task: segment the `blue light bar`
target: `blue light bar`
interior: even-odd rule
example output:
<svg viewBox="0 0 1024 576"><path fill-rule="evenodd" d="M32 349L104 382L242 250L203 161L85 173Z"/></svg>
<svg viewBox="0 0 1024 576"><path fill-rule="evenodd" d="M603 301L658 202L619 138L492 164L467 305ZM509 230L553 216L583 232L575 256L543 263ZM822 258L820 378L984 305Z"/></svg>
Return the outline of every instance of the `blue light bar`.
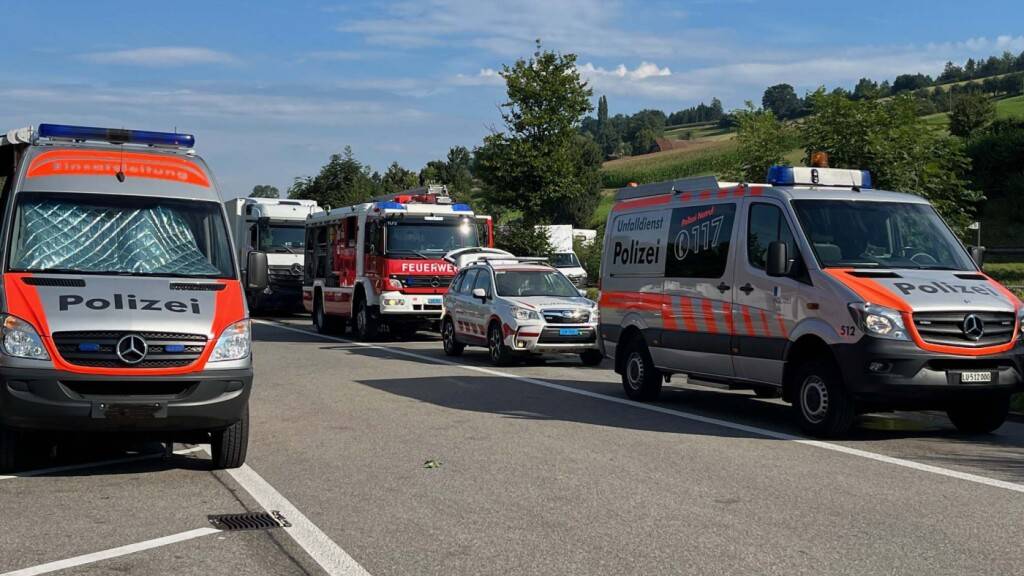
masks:
<svg viewBox="0 0 1024 576"><path fill-rule="evenodd" d="M767 179L768 183L774 186L780 186L793 185L795 182L795 175L792 167L775 165L770 167L768 172Z"/></svg>
<svg viewBox="0 0 1024 576"><path fill-rule="evenodd" d="M379 209L394 209L405 210L406 206L398 202L390 201L386 201L384 202L378 202L375 206Z"/></svg>
<svg viewBox="0 0 1024 576"><path fill-rule="evenodd" d="M472 211L471 207L467 204L461 203L457 203L452 206L453 211L458 212L470 212Z"/></svg>
<svg viewBox="0 0 1024 576"><path fill-rule="evenodd" d="M118 129L50 124L40 124L37 131L38 136L42 138L61 139L83 141L99 141L117 144L135 144L191 148L195 146L195 139L193 135L187 134Z"/></svg>

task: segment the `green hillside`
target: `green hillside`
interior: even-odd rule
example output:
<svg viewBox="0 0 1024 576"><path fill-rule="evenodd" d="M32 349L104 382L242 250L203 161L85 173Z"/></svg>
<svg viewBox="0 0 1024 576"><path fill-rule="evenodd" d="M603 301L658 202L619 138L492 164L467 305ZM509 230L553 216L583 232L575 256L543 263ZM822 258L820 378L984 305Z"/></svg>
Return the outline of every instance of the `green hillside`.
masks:
<svg viewBox="0 0 1024 576"><path fill-rule="evenodd" d="M997 100L995 104L997 118L1024 118L1024 95L1015 97ZM928 124L937 128L948 129L949 123L949 113L940 113L922 117L923 121Z"/></svg>

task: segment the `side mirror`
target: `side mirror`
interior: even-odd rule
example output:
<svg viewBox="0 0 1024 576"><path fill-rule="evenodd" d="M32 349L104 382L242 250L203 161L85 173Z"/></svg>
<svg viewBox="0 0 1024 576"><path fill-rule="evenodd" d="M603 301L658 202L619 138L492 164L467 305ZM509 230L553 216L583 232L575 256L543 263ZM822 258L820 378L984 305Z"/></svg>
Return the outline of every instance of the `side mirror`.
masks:
<svg viewBox="0 0 1024 576"><path fill-rule="evenodd" d="M265 289L268 285L268 269L267 254L263 252L253 251L248 253L247 260L246 287L250 290L259 291Z"/></svg>
<svg viewBox="0 0 1024 576"><path fill-rule="evenodd" d="M983 266L984 262L984 258L986 249L982 246L969 246L969 252L970 256L979 268Z"/></svg>
<svg viewBox="0 0 1024 576"><path fill-rule="evenodd" d="M485 289L481 288L475 288L472 292L473 297L477 298L485 302L487 298L487 293Z"/></svg>
<svg viewBox="0 0 1024 576"><path fill-rule="evenodd" d="M584 289L578 289L577 291L580 296L582 297L586 297L587 295L587 291Z"/></svg>
<svg viewBox="0 0 1024 576"><path fill-rule="evenodd" d="M779 277L786 276L789 272L789 259L787 246L784 242L778 241L774 241L769 244L768 249L766 267L766 273L771 277Z"/></svg>

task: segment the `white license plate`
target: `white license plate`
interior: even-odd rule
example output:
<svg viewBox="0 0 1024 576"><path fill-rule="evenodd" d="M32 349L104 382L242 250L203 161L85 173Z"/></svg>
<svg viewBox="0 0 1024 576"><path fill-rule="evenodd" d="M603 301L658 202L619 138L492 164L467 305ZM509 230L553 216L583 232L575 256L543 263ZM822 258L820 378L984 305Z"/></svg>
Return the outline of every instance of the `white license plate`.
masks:
<svg viewBox="0 0 1024 576"><path fill-rule="evenodd" d="M992 381L992 373L985 371L983 372L962 372L959 380L963 383L988 383Z"/></svg>
<svg viewBox="0 0 1024 576"><path fill-rule="evenodd" d="M442 299L440 298L431 298L427 300L428 305L438 305L442 304Z"/></svg>

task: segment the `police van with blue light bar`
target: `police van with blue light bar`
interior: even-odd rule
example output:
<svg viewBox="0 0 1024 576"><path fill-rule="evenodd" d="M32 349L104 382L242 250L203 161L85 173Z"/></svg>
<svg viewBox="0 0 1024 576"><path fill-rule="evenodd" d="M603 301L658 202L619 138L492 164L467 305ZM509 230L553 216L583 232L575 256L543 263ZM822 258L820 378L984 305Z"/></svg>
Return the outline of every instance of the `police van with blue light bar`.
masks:
<svg viewBox="0 0 1024 576"><path fill-rule="evenodd" d="M808 167L772 167L766 184L725 184L708 177L630 187L619 191L607 222L602 264L600 341L605 355L613 360L627 396L641 401L657 398L663 383L677 373L706 383L753 391L760 397L781 397L792 405L795 419L807 433L825 437L845 435L863 412L898 409L944 409L958 430L980 434L998 429L1007 417L1011 394L1024 389L1021 300L982 271L983 248L964 246L933 207L921 196L875 190L867 171Z"/></svg>
<svg viewBox="0 0 1024 576"><path fill-rule="evenodd" d="M215 468L233 468L245 462L248 438L248 400L253 376L249 319L221 197L209 168L193 150L195 138L187 134L43 124L0 135L0 174L4 255L0 298L0 469L16 469L28 452L62 433L115 433L153 436L157 440L210 443ZM249 261L249 282L266 283L266 260Z"/></svg>

